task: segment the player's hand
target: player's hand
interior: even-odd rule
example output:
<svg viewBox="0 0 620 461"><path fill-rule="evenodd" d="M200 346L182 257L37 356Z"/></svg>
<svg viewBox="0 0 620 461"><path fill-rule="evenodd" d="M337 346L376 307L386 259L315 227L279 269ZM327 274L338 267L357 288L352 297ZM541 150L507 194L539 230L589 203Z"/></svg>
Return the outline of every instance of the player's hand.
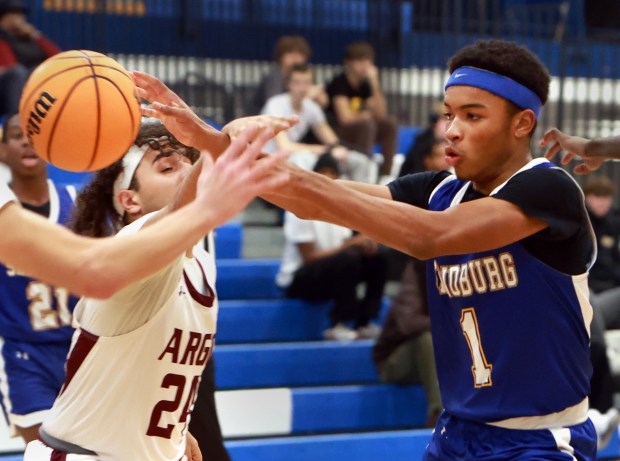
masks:
<svg viewBox="0 0 620 461"><path fill-rule="evenodd" d="M206 123L175 93L156 77L143 72L133 71L131 74L136 86L136 96L151 103L151 107L141 107L142 115L159 119L170 132L184 145L195 147L199 147L201 138L205 131L209 129Z"/></svg>
<svg viewBox="0 0 620 461"><path fill-rule="evenodd" d="M193 437L191 433L187 432L186 439L186 448L185 455L188 461L202 461L203 459L197 440Z"/></svg>
<svg viewBox="0 0 620 461"><path fill-rule="evenodd" d="M544 147L549 146L545 155L546 159L551 159L562 150L566 152L561 158L561 164L566 165L576 157L581 159L582 163L578 164L574 169L575 174L586 174L596 170L604 163L605 159L600 157L592 157L587 154L586 150L586 146L589 140L585 138L574 136L570 136L555 128L547 131L540 142L540 146Z"/></svg>
<svg viewBox="0 0 620 461"><path fill-rule="evenodd" d="M268 129L260 129L255 126L248 126L214 162L209 155L203 155L203 165L197 188L197 201L209 212L214 216L216 225L223 224L244 209L250 201L257 196L283 186L289 180L289 175L281 166L286 160L287 156L282 152L271 155L261 155L261 150L267 142L275 137L273 131Z"/></svg>
<svg viewBox="0 0 620 461"><path fill-rule="evenodd" d="M370 81L375 83L378 82L379 74L378 68L373 64L374 65L369 66L367 73L367 77Z"/></svg>
<svg viewBox="0 0 620 461"><path fill-rule="evenodd" d="M257 126L259 129L256 133L257 137L262 129L271 129L275 134L288 129L299 122L299 117L295 115L288 117L278 117L266 115L260 115L256 116L245 117L233 120L222 128L222 132L228 135L231 140L236 138L250 126Z"/></svg>

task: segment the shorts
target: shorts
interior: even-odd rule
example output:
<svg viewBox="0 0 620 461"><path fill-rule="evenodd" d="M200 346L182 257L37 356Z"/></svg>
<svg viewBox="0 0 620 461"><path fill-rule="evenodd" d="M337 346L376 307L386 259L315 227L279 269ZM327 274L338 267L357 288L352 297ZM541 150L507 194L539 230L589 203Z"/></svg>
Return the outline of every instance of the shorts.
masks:
<svg viewBox="0 0 620 461"><path fill-rule="evenodd" d="M54 461L58 460L69 461L100 461L100 459L91 455L85 455L67 454L51 448L46 445L39 440L36 440L29 443L26 447L23 459L23 461Z"/></svg>
<svg viewBox="0 0 620 461"><path fill-rule="evenodd" d="M444 411L438 421L424 457L424 461L550 461L596 461L596 434L593 424L589 419L582 423L569 427L553 429L525 430L506 429L461 419L448 414Z"/></svg>
<svg viewBox="0 0 620 461"><path fill-rule="evenodd" d="M49 447L39 440L36 440L29 443L26 448L23 459L23 461L101 461L101 459L94 455L87 455L69 454L53 449ZM179 461L189 461L187 457L183 456Z"/></svg>
<svg viewBox="0 0 620 461"><path fill-rule="evenodd" d="M5 417L14 436L15 427L27 428L41 423L47 412L52 406L65 380L65 362L70 346L70 341L49 343L29 343L0 338L0 402Z"/></svg>

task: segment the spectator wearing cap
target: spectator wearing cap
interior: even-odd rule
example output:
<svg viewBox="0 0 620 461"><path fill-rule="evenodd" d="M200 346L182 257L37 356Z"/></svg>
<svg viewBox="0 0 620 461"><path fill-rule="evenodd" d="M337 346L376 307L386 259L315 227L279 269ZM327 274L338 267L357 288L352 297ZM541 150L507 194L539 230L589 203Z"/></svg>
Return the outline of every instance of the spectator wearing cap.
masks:
<svg viewBox="0 0 620 461"><path fill-rule="evenodd" d="M0 115L18 112L19 101L23 87L29 75L34 68L49 57L59 53L60 49L31 24L26 20L27 9L21 0L0 0Z"/></svg>
<svg viewBox="0 0 620 461"><path fill-rule="evenodd" d="M333 307L330 314L332 325L324 334L325 339L345 341L361 338L376 338L381 329L370 321L378 316L381 304L386 280L387 260L383 249L376 242L361 234L356 235L349 229L322 221L302 220L288 211L285 215L284 232L286 240L282 263L276 281L279 286L285 289L286 296L290 298L298 298L310 301L333 301ZM332 179L337 179L339 175L339 165L332 155L328 153L319 157L313 170ZM364 296L359 300L357 288L362 282L365 286Z"/></svg>

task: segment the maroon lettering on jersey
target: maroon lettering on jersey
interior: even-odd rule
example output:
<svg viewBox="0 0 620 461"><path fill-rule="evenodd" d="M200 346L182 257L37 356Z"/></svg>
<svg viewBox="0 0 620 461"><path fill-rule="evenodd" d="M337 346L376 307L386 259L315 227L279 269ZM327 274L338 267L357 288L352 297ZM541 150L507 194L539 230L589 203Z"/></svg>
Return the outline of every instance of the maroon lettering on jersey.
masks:
<svg viewBox="0 0 620 461"><path fill-rule="evenodd" d="M177 363L182 335L183 331L179 329L175 328L173 333L166 347L157 360L161 360L168 353L170 353L172 357L171 362L173 363Z"/></svg>
<svg viewBox="0 0 620 461"><path fill-rule="evenodd" d="M183 357L180 362L180 364L186 364L189 357L190 359L189 365L195 364L195 355L200 345L202 337L202 334L193 331L189 333L189 338Z"/></svg>
<svg viewBox="0 0 620 461"><path fill-rule="evenodd" d="M212 343L213 335L209 333L202 333L191 331L185 336L183 330L175 328L165 348L158 358L158 360L163 360L169 353L171 363L194 366L195 365L204 366L211 354L213 344ZM181 360L178 359L181 354ZM183 340L187 337L186 341Z"/></svg>
<svg viewBox="0 0 620 461"><path fill-rule="evenodd" d="M198 356L196 361L196 365L203 366L207 363L208 360L211 355L211 350L212 352L213 345L212 341L213 337L211 334L205 334L203 338L202 344L200 346L200 352Z"/></svg>

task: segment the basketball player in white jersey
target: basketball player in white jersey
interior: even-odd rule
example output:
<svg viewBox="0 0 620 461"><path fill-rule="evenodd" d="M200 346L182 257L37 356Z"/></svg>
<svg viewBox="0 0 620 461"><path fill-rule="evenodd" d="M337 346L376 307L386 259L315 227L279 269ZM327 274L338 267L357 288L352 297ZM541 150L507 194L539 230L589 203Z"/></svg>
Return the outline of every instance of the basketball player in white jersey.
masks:
<svg viewBox="0 0 620 461"><path fill-rule="evenodd" d="M229 168L236 163L236 155L231 154L228 159L213 168L206 164L201 173L196 196L196 200L137 235L114 239L97 240L78 236L68 230L20 207L8 185L0 181L0 261L22 273L54 285L64 286L72 293L104 299L117 291L157 271L173 261L186 245L186 241L196 241L209 230L228 219L229 207L236 208L247 196L236 196L236 192L228 197L220 195L217 189L220 180L214 172ZM288 128L298 121L294 119L280 119L273 117L249 117L231 122L226 134L218 132L218 148L220 152L228 146L230 139L247 127L250 123L272 129L277 132ZM244 194L256 187L261 187L263 178L257 173L250 178ZM237 165L250 172L249 165Z"/></svg>
<svg viewBox="0 0 620 461"><path fill-rule="evenodd" d="M186 240L186 251L156 274L131 285L104 301L83 297L73 313L78 326L67 362L67 380L40 431L41 440L28 445L24 460L58 459L114 461L134 460L175 461L190 459L186 449L187 427L204 367L211 354L214 343L218 305L215 296L215 262L210 255L194 245L198 239ZM93 234L107 233L107 224L129 224L119 232L122 237L147 231L151 223L192 200L196 192L196 181L203 167L200 159L193 167L189 158L199 153L182 145L160 123L143 126L134 144L122 160L99 172L78 197L74 228L82 233ZM265 159L249 171L244 167L256 161L262 147L274 135L264 133L243 153L241 148L254 133L250 130L238 138L224 155L230 163L222 168L216 162L219 198L231 216L241 209L241 199L234 205L227 196L243 196L243 205L260 190L281 185L287 176L264 178L252 186L252 177L266 175L283 157ZM96 202L98 207L94 216L90 212ZM191 461L202 459L192 455Z"/></svg>

